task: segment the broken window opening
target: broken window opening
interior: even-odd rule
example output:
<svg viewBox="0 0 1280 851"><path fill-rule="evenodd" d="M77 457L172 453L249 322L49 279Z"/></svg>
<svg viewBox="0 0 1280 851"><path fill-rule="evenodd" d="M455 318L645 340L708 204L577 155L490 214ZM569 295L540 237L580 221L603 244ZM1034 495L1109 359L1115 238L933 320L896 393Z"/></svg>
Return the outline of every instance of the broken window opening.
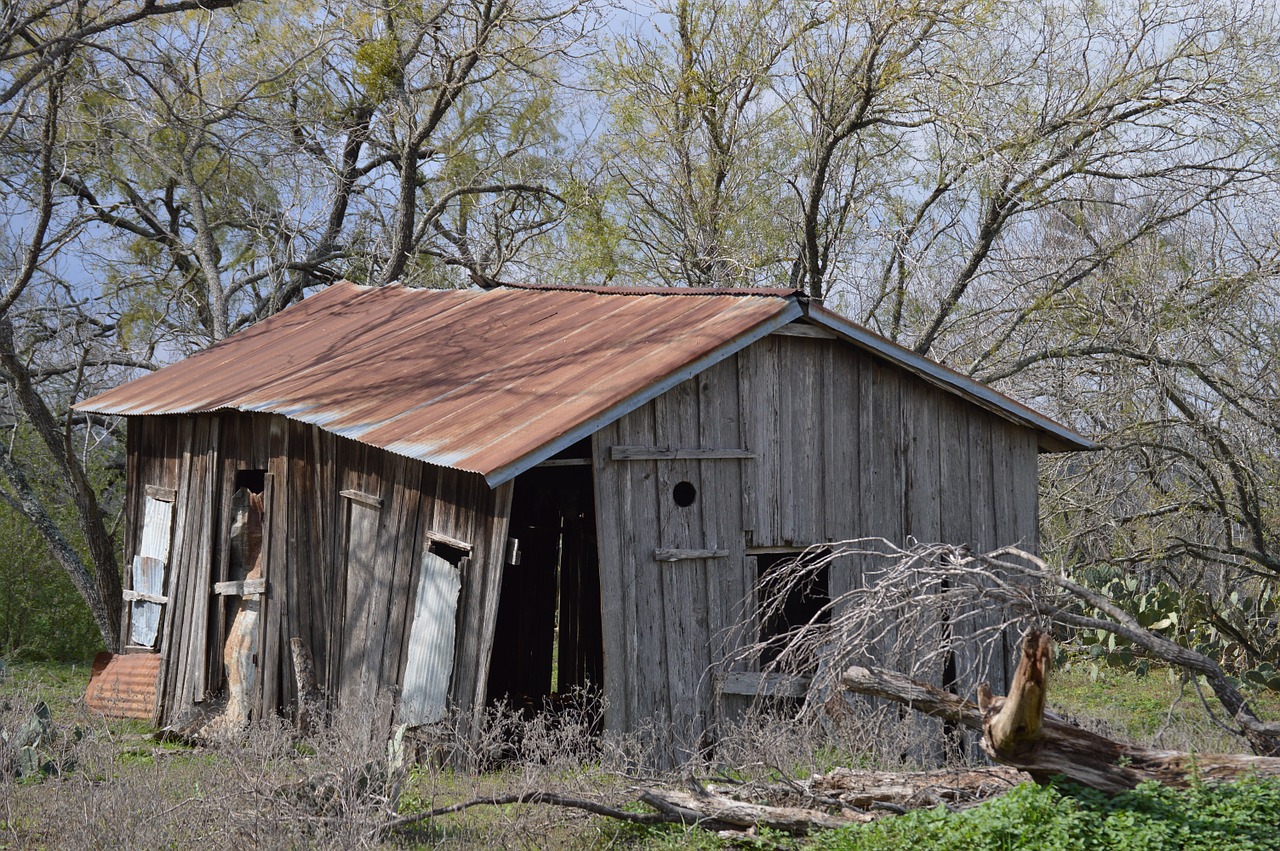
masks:
<svg viewBox="0 0 1280 851"><path fill-rule="evenodd" d="M829 564L830 550L820 550L757 554L760 621L761 664L764 669L776 663L797 630L808 624L824 624L830 621ZM812 670L793 673L811 674Z"/></svg>

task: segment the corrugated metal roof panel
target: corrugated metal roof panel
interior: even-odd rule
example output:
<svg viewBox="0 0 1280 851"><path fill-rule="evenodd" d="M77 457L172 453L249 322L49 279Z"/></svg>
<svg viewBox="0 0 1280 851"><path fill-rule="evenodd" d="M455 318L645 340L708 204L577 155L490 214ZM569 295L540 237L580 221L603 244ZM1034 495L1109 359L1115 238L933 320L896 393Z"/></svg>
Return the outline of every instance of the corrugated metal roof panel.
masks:
<svg viewBox="0 0 1280 851"><path fill-rule="evenodd" d="M155 722L160 658L159 653L142 653L119 655L103 652L96 656L92 666L91 677L85 696L85 705L92 710L110 717L138 719Z"/></svg>
<svg viewBox="0 0 1280 851"><path fill-rule="evenodd" d="M338 284L186 360L79 404L80 410L129 415L207 412L224 409L277 413L426 462L481 473L494 484L520 472L512 465L537 463L540 448L552 446L606 410L618 413L688 365L725 355L800 314L793 292L743 290L708 293L647 291L508 288L490 291L440 291Z"/></svg>
<svg viewBox="0 0 1280 851"><path fill-rule="evenodd" d="M972 401L1037 430L1043 449L1093 449L1094 444L1018 403L803 300L795 291L586 288L515 286L486 291L371 288L342 282L184 361L78 404L79 410L125 415L192 413L231 409L279 414L428 463L480 473L497 485L788 322L804 317Z"/></svg>

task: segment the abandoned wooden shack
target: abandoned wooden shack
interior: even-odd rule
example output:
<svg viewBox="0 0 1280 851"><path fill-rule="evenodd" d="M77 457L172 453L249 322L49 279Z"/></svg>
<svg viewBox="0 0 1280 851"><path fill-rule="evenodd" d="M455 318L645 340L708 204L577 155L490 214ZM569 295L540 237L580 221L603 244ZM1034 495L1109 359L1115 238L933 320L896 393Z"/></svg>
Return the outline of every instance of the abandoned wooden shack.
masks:
<svg viewBox="0 0 1280 851"><path fill-rule="evenodd" d="M608 729L631 730L658 718L695 740L713 726L722 701L772 687L752 661L726 662L736 623L761 571L815 543L860 537L1037 547L1037 453L1091 448L1081 436L987 387L895 345L790 290L641 290L504 286L490 291L368 288L342 282L188 359L79 404L78 410L127 417L127 553L131 561L123 641L130 653L159 654L156 717L173 723L233 687L243 691L248 715L291 711L297 698L289 641L296 637L310 650L325 700L335 708L388 693L398 722L429 724L451 707L465 717L499 698L534 706L584 685L603 691ZM840 562L813 593L828 598L859 581L856 565Z"/></svg>

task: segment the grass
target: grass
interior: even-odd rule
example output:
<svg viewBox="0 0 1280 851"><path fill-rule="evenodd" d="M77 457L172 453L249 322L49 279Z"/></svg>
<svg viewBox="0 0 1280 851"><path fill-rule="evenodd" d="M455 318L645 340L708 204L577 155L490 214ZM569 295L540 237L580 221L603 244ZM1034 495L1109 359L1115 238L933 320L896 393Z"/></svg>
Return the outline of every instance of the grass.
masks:
<svg viewBox="0 0 1280 851"><path fill-rule="evenodd" d="M35 783L0 782L0 848L207 845L257 847L390 847L403 848L538 847L709 848L730 847L715 835L691 828L640 829L558 808L535 806L480 807L436 820L413 833L387 838L374 829L390 815L378 796L395 795L403 814L483 796L533 789L554 789L581 797L623 802L632 798L626 760L587 749L580 730L524 729L529 745L523 758L477 774L451 770L427 760L392 790L387 785L385 748L356 717L300 747L282 725L259 725L246 743L199 750L154 743L141 723L96 718L81 705L89 666L25 664L10 667L0 685L0 728L11 730L39 699L50 705L56 732L45 750L66 760L67 772ZM1202 847L1275 848L1275 838L1246 832L1242 823L1280 824L1280 790L1273 783L1199 788L1180 794L1152 787L1114 800L1069 787L1027 787L964 813L926 812L800 841L766 831L752 840L760 847L860 848L1035 848L1019 830L1037 827L1050 847L1177 847L1192 829L1221 843ZM1056 673L1050 689L1050 707L1098 729L1140 742L1203 752L1241 749L1243 744L1209 724L1194 692L1157 671L1143 678L1108 669L1095 676L1077 665ZM800 761L765 761L771 766L813 766L877 764L875 753L812 747ZM1268 718L1280 717L1280 695L1258 695L1258 710Z"/></svg>
<svg viewBox="0 0 1280 851"><path fill-rule="evenodd" d="M1245 746L1243 740L1225 731L1209 716L1194 684L1170 676L1168 669L1153 669L1143 677L1115 668L1102 668L1095 671L1086 663L1070 662L1050 675L1048 709L1064 715L1074 722L1114 737L1161 748L1206 752L1234 752ZM1255 709L1266 719L1280 719L1280 693L1260 690L1246 693ZM1202 685L1200 691L1214 712L1222 713L1210 690Z"/></svg>

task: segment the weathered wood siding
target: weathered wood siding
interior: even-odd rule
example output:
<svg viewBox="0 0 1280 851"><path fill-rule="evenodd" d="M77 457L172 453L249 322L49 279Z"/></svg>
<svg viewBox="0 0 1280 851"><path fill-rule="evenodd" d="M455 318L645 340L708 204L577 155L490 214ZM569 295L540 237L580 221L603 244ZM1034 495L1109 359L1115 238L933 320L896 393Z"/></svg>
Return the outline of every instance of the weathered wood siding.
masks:
<svg viewBox="0 0 1280 851"><path fill-rule="evenodd" d="M228 578L229 505L238 471L264 471L266 505L264 524L266 594L263 611L257 712L288 710L297 699L288 639L300 636L314 654L318 680L331 705L370 705L373 694L387 696L380 708L389 713L405 672L417 585L430 532L469 543L473 550L464 562L450 702L466 710L479 710L483 702L511 493L510 484L491 491L479 475L433 467L272 415L227 413L218 415L134 417L129 426L127 550L132 551L141 535L142 496L148 484L176 489L168 604L162 615L160 640L162 724L178 720L220 689L227 611L224 597L213 594L213 584Z"/></svg>
<svg viewBox="0 0 1280 851"><path fill-rule="evenodd" d="M778 334L769 336L599 431L593 440L605 650L606 725L613 730L633 730L651 718L669 719L685 745L695 744L713 718L713 685L727 646L743 640L734 631L757 574L752 551L875 536L899 543L945 541L984 550L1015 542L1033 550L1037 547L1037 447L1034 433L955 397L909 373L833 339ZM830 594L837 595L861 582L862 565L850 557L831 565ZM708 450L755 457L660 458L669 449ZM675 482L693 482L699 497L683 509L672 499ZM660 550L692 550L717 556L659 561Z"/></svg>

